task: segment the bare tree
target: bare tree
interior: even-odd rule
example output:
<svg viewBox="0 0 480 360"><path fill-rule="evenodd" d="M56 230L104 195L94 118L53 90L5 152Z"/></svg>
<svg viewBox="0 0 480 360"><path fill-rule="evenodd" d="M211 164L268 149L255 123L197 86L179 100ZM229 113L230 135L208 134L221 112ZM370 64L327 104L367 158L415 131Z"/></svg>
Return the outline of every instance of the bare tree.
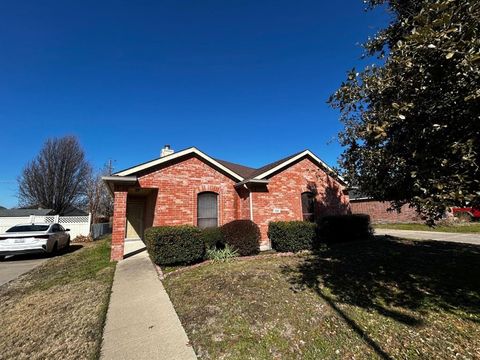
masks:
<svg viewBox="0 0 480 360"><path fill-rule="evenodd" d="M108 192L107 186L102 179L102 176L111 175L111 166L106 166L98 172L91 171L86 182L85 193L88 210L92 216L93 222L97 222L99 216L110 217L113 213L113 202L112 198Z"/></svg>
<svg viewBox="0 0 480 360"><path fill-rule="evenodd" d="M20 204L25 205L33 205L53 209L57 214L61 214L64 210L79 203L84 196L86 181L91 170L90 164L86 161L84 153L76 137L72 136L68 136L61 138L56 138L48 139L44 144L42 149L35 159L29 162L18 179Z"/></svg>

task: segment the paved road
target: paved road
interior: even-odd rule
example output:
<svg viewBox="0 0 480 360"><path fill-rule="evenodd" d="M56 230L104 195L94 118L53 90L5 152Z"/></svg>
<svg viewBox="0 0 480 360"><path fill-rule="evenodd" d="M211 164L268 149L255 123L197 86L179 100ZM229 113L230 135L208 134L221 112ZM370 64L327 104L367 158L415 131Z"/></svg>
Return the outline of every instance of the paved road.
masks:
<svg viewBox="0 0 480 360"><path fill-rule="evenodd" d="M398 230L390 229L375 229L375 235L389 235L401 238L411 239L428 240L449 241L447 242L465 243L477 245L480 245L480 234L451 233L442 232L424 231Z"/></svg>
<svg viewBox="0 0 480 360"><path fill-rule="evenodd" d="M29 271L38 266L48 259L44 254L35 255L31 255L27 255L17 256L10 257L0 262L0 286L8 282Z"/></svg>

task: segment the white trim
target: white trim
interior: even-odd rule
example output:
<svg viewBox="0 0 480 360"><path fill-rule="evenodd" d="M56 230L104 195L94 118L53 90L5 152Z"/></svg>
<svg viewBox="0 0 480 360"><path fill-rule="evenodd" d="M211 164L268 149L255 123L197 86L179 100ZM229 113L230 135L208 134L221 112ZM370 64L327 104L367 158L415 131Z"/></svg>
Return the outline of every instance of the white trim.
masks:
<svg viewBox="0 0 480 360"><path fill-rule="evenodd" d="M232 171L204 153L194 147L193 147L153 160L148 162L125 170L113 175L120 176L127 176L132 174L149 168L160 164L165 163L183 156L190 154L195 154L237 179L243 182L244 178Z"/></svg>
<svg viewBox="0 0 480 360"><path fill-rule="evenodd" d="M324 162L309 150L305 150L299 154L294 157L289 159L273 168L269 170L254 177L255 180L261 179L285 167L301 158L306 155L307 155L311 156L314 160L321 164L322 166L328 170L333 173L335 173L332 168L331 168ZM335 175L345 184L346 184L345 180L339 175Z"/></svg>

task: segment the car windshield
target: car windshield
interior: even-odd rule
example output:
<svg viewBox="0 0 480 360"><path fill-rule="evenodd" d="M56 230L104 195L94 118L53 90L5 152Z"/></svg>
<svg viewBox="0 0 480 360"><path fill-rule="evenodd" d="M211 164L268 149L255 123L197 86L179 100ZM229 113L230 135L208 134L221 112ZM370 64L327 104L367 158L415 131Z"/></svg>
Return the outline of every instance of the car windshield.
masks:
<svg viewBox="0 0 480 360"><path fill-rule="evenodd" d="M46 231L49 227L49 225L37 225L31 224L33 225L21 225L15 226L11 228L6 231L7 233L14 232L37 232Z"/></svg>

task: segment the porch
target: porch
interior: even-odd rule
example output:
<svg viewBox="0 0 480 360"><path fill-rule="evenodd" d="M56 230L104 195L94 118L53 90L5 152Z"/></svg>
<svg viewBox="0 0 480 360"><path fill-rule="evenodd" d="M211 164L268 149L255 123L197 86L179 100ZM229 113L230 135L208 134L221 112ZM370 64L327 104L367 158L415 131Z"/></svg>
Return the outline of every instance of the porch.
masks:
<svg viewBox="0 0 480 360"><path fill-rule="evenodd" d="M112 252L111 259L117 261L123 259L126 253L125 242L129 242L138 243L139 240L143 241L144 237L144 233L146 229L153 226L155 207L158 192L158 188L144 188L136 185L130 186L123 185L115 187L114 196L114 214L112 234Z"/></svg>

